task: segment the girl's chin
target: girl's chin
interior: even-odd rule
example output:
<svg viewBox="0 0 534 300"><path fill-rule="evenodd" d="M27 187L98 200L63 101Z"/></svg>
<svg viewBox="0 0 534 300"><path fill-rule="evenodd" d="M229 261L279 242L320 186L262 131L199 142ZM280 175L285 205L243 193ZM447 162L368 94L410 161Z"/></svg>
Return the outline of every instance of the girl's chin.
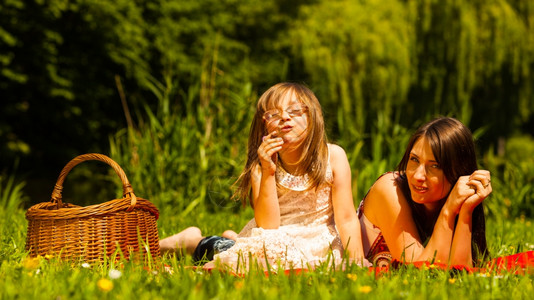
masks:
<svg viewBox="0 0 534 300"><path fill-rule="evenodd" d="M283 148L284 146L288 147L292 147L300 145L300 144L302 141L303 140L299 137L294 136L290 134L286 134L288 135L281 136L284 142Z"/></svg>

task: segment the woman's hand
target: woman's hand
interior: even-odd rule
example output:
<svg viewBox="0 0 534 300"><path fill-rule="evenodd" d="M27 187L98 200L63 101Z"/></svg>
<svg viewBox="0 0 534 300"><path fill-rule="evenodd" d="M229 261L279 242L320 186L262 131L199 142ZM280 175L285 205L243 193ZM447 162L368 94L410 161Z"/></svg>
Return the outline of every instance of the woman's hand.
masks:
<svg viewBox="0 0 534 300"><path fill-rule="evenodd" d="M467 199L475 194L475 190L472 188L470 176L460 176L450 193L447 199L444 207L447 211L451 213L451 216L457 216L462 206Z"/></svg>
<svg viewBox="0 0 534 300"><path fill-rule="evenodd" d="M257 151L260 162L262 169L262 174L272 174L276 171L277 153L281 150L284 143L282 138L277 136L277 132L273 132L263 137L263 141Z"/></svg>
<svg viewBox="0 0 534 300"><path fill-rule="evenodd" d="M489 171L485 170L477 170L470 175L467 184L474 191L473 195L469 196L463 203L461 208L462 210L466 209L468 212L472 212L492 191L491 180L491 176Z"/></svg>
<svg viewBox="0 0 534 300"><path fill-rule="evenodd" d="M477 170L471 174L468 178L467 184L472 191L472 195L467 198L463 203L460 210L458 219L453 238L453 242L451 248L451 263L472 266L473 261L471 247L473 224L472 225L473 212L476 207L492 192L490 172L485 170Z"/></svg>
<svg viewBox="0 0 534 300"><path fill-rule="evenodd" d="M449 194L445 207L456 216L460 211L460 209L468 209L470 213L479 204L492 192L490 171L485 170L478 170L467 176L461 176Z"/></svg>

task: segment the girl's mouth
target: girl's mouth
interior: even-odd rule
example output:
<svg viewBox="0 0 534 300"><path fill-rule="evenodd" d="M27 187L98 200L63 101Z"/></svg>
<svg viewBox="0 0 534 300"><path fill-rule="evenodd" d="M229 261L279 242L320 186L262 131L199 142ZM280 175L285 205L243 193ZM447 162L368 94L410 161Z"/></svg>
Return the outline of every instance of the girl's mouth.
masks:
<svg viewBox="0 0 534 300"><path fill-rule="evenodd" d="M293 127L288 125L285 125L287 126L282 126L284 127L280 128L280 133L286 133L292 130Z"/></svg>

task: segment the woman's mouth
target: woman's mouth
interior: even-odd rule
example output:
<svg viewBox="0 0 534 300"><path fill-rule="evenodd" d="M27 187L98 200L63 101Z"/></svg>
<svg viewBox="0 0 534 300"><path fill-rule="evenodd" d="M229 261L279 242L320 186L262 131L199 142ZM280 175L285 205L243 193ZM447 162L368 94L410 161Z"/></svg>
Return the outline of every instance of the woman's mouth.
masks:
<svg viewBox="0 0 534 300"><path fill-rule="evenodd" d="M413 190L419 193L423 193L427 191L428 189L427 187L417 186L412 186Z"/></svg>

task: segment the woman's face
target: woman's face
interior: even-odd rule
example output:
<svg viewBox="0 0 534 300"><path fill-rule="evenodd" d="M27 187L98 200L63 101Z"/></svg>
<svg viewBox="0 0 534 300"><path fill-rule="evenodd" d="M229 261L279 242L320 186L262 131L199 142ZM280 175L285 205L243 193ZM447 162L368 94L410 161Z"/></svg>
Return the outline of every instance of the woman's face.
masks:
<svg viewBox="0 0 534 300"><path fill-rule="evenodd" d="M293 92L289 90L283 97L278 106L269 108L263 117L268 133L273 133L277 137L281 137L284 141L283 149L292 144L299 143L305 138L308 122L307 107L299 101Z"/></svg>
<svg viewBox="0 0 534 300"><path fill-rule="evenodd" d="M414 202L422 204L430 211L435 211L441 209L442 204L439 200L443 199L447 195L451 189L451 185L446 178L442 169L435 158L430 145L426 138L422 136L414 145L410 153L409 160L406 169L406 174L412 198Z"/></svg>

